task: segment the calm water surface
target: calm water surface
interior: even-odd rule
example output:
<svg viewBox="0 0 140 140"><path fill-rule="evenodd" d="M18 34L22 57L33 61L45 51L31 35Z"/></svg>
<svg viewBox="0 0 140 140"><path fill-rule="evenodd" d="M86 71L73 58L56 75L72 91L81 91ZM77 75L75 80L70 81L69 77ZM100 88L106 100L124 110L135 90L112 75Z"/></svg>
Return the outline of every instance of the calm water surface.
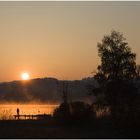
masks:
<svg viewBox="0 0 140 140"><path fill-rule="evenodd" d="M5 104L7 105L0 105L0 120L9 119L13 119L13 115L16 115L17 113L16 111L18 107L19 109L19 114L22 115L26 115L24 114L28 115L43 114L52 114L54 110L58 105L59 104L55 105L57 104L53 104L37 105L32 104L34 105L29 104L31 105L24 105L26 104L22 105L23 104L17 105L9 105Z"/></svg>

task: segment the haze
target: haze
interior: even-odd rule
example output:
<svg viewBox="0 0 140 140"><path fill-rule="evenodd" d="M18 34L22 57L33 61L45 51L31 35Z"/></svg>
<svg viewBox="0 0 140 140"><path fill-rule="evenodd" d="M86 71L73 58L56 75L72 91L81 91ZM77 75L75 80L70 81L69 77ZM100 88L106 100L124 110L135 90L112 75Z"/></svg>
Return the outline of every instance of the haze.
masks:
<svg viewBox="0 0 140 140"><path fill-rule="evenodd" d="M0 4L0 81L8 81L17 80L21 79L21 73L24 71L28 71L31 78L42 77L55 77L59 79L67 79L71 80L75 79L79 79L90 76L92 71L96 70L97 66L100 62L98 55L97 48L97 42L101 42L101 40L105 34L109 34L112 29L123 32L124 36L127 40L133 52L137 53L137 63L140 63L140 58L139 54L140 50L140 43L139 39L140 31L139 24L140 26L140 2L70 2L16 2L7 2L1 1Z"/></svg>

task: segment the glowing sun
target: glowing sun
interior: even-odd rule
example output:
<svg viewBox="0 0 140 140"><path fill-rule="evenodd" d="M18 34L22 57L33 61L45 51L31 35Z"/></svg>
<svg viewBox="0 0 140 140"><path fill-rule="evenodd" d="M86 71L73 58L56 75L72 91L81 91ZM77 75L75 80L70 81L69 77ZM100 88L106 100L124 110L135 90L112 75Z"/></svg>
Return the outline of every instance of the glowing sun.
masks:
<svg viewBox="0 0 140 140"><path fill-rule="evenodd" d="M30 78L30 77L29 73L25 72L21 74L22 81L23 80L29 80Z"/></svg>

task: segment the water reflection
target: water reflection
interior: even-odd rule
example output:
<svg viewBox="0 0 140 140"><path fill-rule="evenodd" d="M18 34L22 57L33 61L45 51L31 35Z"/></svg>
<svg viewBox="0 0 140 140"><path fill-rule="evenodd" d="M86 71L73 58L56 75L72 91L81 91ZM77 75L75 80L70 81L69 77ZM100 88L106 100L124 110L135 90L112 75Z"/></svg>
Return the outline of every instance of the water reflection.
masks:
<svg viewBox="0 0 140 140"><path fill-rule="evenodd" d="M54 110L58 105L59 104L53 104L37 105L29 105L29 104L27 105L23 104L25 105L19 104L21 105L0 105L0 120L14 119L13 115L17 115L17 109L18 107L20 111L20 115L29 115L44 114L52 114Z"/></svg>

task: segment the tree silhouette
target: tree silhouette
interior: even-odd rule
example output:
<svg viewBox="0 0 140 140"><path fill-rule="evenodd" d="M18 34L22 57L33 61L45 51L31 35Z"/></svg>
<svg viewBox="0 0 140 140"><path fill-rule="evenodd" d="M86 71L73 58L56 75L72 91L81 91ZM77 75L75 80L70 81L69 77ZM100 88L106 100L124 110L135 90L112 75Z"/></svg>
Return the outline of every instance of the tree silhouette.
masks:
<svg viewBox="0 0 140 140"><path fill-rule="evenodd" d="M104 98L104 100L108 105L110 109L112 116L118 117L122 116L124 117L133 116L129 114L133 112L136 110L135 106L136 106L135 102L138 97L137 90L138 92L137 88L134 83L134 79L138 73L139 69L137 68L136 67L135 58L136 60L136 54L131 52L131 49L128 44L125 40L126 40L123 36L123 34L114 30L112 32L111 30L111 35L107 35L103 37L102 42L97 44L98 52L99 56L101 59L101 65L98 66L98 71L95 77L99 82L100 84L100 90L95 88L93 91L97 94L98 93L102 94Z"/></svg>
<svg viewBox="0 0 140 140"><path fill-rule="evenodd" d="M98 72L96 76L101 77L101 79L112 80L117 80L121 79L126 80L130 79L134 77L136 73L136 65L135 61L136 57L136 54L131 52L131 49L123 36L123 34L114 30L111 33L111 35L107 35L102 39L102 43L98 43L97 45L99 57L101 57L101 65L98 66Z"/></svg>

